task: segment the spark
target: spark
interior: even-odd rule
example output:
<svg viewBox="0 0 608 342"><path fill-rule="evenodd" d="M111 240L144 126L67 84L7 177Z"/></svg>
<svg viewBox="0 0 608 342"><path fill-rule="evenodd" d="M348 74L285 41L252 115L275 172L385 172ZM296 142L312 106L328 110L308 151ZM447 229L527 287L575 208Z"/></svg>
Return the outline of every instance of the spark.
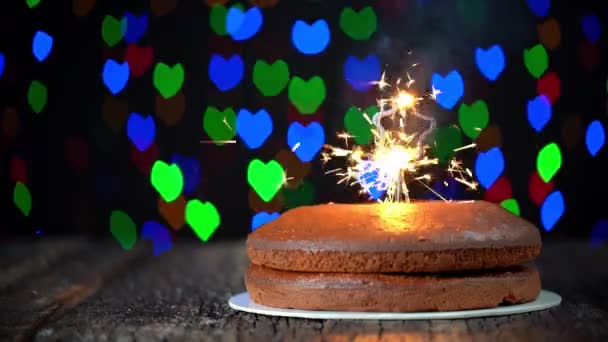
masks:
<svg viewBox="0 0 608 342"><path fill-rule="evenodd" d="M381 90L391 87L392 96L377 99L379 111L373 115L362 114L366 121L370 123L374 141L366 148L355 145L348 149L348 139L354 137L347 133L337 133L338 138L344 139L345 148L325 145L320 157L324 164L335 158L342 158L346 160L346 166L328 170L324 174L333 174L338 178L337 183L351 186L358 185L362 194L371 194L373 189L384 193L383 198L375 198L380 202L410 202L408 183L417 181L439 198L447 202L448 200L428 185L432 178L430 173L420 174L426 169L440 164L438 158L431 158L426 154L429 149L424 143L436 126L436 120L431 116L418 112L418 105L429 100L435 100L440 91L433 86L431 92L419 95L409 89L416 81L406 72L407 81L403 82L408 91L399 88L402 81L399 77L392 86L386 82L386 73L382 72L381 80L372 82ZM449 164L448 172L455 180L474 190L478 185L473 179L471 171L462 167L462 162L453 159ZM406 130L411 116L428 123L425 130L410 135ZM382 120L387 117L392 117L394 121L398 114L397 130L389 130L384 127ZM476 147L474 143L453 150L457 152ZM444 180L443 184L447 187L448 183Z"/></svg>
<svg viewBox="0 0 608 342"><path fill-rule="evenodd" d="M233 129L228 122L226 117L223 118L223 122L232 132L233 130Z"/></svg>
<svg viewBox="0 0 608 342"><path fill-rule="evenodd" d="M433 84L432 89L432 91L430 97L431 95L431 99L436 100L437 95L441 94L442 93L441 90L435 88Z"/></svg>
<svg viewBox="0 0 608 342"><path fill-rule="evenodd" d="M416 83L414 82L416 81L412 78L411 77L409 73L407 73L407 76L408 80L406 84L407 88L410 88L412 84Z"/></svg>
<svg viewBox="0 0 608 342"><path fill-rule="evenodd" d="M472 148L475 148L477 145L475 143L471 143L471 144L460 147L453 150L455 152L456 152Z"/></svg>
<svg viewBox="0 0 608 342"><path fill-rule="evenodd" d="M300 146L300 142L297 142L292 148L292 152L295 152Z"/></svg>
<svg viewBox="0 0 608 342"><path fill-rule="evenodd" d="M392 86L385 80L385 74L386 72L384 71L381 76L381 79L377 81L372 81L371 83L375 85L377 85L379 90L384 90L384 88Z"/></svg>
<svg viewBox="0 0 608 342"><path fill-rule="evenodd" d="M337 137L344 140L344 145L348 147L348 140L349 138L353 138L356 136L353 136L347 133L348 132L345 132L337 134Z"/></svg>

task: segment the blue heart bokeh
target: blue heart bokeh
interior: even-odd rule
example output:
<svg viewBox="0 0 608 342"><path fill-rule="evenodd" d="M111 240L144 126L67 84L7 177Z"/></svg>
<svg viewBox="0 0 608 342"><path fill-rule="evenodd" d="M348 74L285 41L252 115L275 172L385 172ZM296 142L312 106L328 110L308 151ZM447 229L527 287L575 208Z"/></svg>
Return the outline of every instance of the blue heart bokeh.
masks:
<svg viewBox="0 0 608 342"><path fill-rule="evenodd" d="M605 132L603 127L600 121L596 120L590 123L587 129L585 139L587 148L591 156L595 157L605 143Z"/></svg>
<svg viewBox="0 0 608 342"><path fill-rule="evenodd" d="M540 95L532 100L528 101L527 108L527 114L528 120L532 128L539 132L541 131L550 120L552 116L552 109L550 101L545 95Z"/></svg>
<svg viewBox="0 0 608 342"><path fill-rule="evenodd" d="M318 152L319 152L325 141L325 136L323 126L317 122L311 122L308 126L304 126L298 122L294 122L289 125L287 136L287 141L288 145L296 155L302 162L310 162Z"/></svg>
<svg viewBox="0 0 608 342"><path fill-rule="evenodd" d="M126 61L121 64L112 59L108 59L104 65L102 77L105 85L112 94L115 95L122 91L126 85L129 79L130 73L129 65Z"/></svg>
<svg viewBox="0 0 608 342"><path fill-rule="evenodd" d="M37 31L35 35L33 40L32 47L33 54L38 61L41 62L45 60L51 52L53 45L53 37L47 33L43 31Z"/></svg>
<svg viewBox="0 0 608 342"><path fill-rule="evenodd" d="M480 184L486 189L490 188L503 172L504 170L504 157L502 152L499 147L494 147L485 152L479 152L475 165L475 174Z"/></svg>
<svg viewBox="0 0 608 342"><path fill-rule="evenodd" d="M527 0L527 2L528 6L533 13L537 16L541 18L543 18L547 16L550 8L550 0Z"/></svg>
<svg viewBox="0 0 608 342"><path fill-rule="evenodd" d="M476 63L480 71L487 79L491 81L495 81L505 68L505 57L503 49L498 45L494 45L486 50L479 48L476 49L475 54Z"/></svg>
<svg viewBox="0 0 608 342"><path fill-rule="evenodd" d="M156 128L154 120L152 116L148 116L144 118L143 116L137 113L131 113L128 119L127 124L127 135L132 142L138 150L142 152L147 150L151 146L154 141Z"/></svg>
<svg viewBox="0 0 608 342"><path fill-rule="evenodd" d="M145 13L138 16L129 12L125 12L124 18L126 21L126 29L124 33L124 39L126 43L130 44L138 42L142 38L146 31L148 26L148 14Z"/></svg>
<svg viewBox="0 0 608 342"><path fill-rule="evenodd" d="M378 81L381 77L382 70L381 69L381 64L377 56L373 55L369 55L364 59L360 59L354 56L348 56L344 65L344 74L346 81L350 84L353 89L363 92L369 90L374 81Z"/></svg>
<svg viewBox="0 0 608 342"><path fill-rule="evenodd" d="M171 249L172 247L172 243L169 230L161 224L155 221L148 221L143 224L141 234L141 240L151 240L153 244L153 252L155 256L157 256Z"/></svg>
<svg viewBox="0 0 608 342"><path fill-rule="evenodd" d="M217 54L213 54L211 57L208 71L210 79L220 91L226 91L231 89L238 85L242 79L244 71L244 64L242 58L236 54L232 55L227 61L221 56Z"/></svg>
<svg viewBox="0 0 608 342"><path fill-rule="evenodd" d="M550 232L554 226L564 213L565 207L564 199L562 193L557 190L547 196L544 201L541 207L541 221L545 230Z"/></svg>
<svg viewBox="0 0 608 342"><path fill-rule="evenodd" d="M582 29L585 36L591 43L597 43L600 37L601 28L601 24L599 18L594 14L590 14L583 17L582 22Z"/></svg>
<svg viewBox="0 0 608 342"><path fill-rule="evenodd" d="M280 216L280 213L276 212L271 213L265 212L259 212L252 217L251 226L251 231L253 231L265 224L276 219Z"/></svg>
<svg viewBox="0 0 608 342"><path fill-rule="evenodd" d="M249 149L256 149L263 145L263 144L273 131L273 122L271 117L265 109L260 109L257 113L253 114L246 109L242 109L237 113L236 124L236 132L241 138Z"/></svg>
<svg viewBox="0 0 608 342"><path fill-rule="evenodd" d="M183 175L183 194L188 195L192 195L195 191L199 184L201 179L201 175L200 164L199 158L195 157L191 157L185 156L174 152L170 159L170 163L177 164L181 171Z"/></svg>
<svg viewBox="0 0 608 342"><path fill-rule="evenodd" d="M240 41L248 39L254 36L260 29L263 23L263 19L261 11L256 7L251 8L244 13L240 8L233 6L228 11L226 17L226 31L229 33L233 40Z"/></svg>
<svg viewBox="0 0 608 342"><path fill-rule="evenodd" d="M292 43L297 50L304 54L318 54L325 50L330 41L330 32L329 27L326 21L321 18L310 25L301 20L297 20L294 24L292 30Z"/></svg>
<svg viewBox="0 0 608 342"><path fill-rule="evenodd" d="M436 73L432 75L432 84L435 89L439 91L439 93L436 97L436 102L445 109L452 109L464 94L464 83L459 71L453 70L444 77Z"/></svg>

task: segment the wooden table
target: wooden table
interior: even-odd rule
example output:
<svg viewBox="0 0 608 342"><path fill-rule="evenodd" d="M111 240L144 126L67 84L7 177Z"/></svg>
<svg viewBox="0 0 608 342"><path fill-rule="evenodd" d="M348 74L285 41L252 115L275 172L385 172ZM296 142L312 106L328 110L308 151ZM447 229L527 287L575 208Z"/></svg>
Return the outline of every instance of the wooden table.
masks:
<svg viewBox="0 0 608 342"><path fill-rule="evenodd" d="M243 241L201 244L194 241L177 241L170 252L158 257L153 257L149 246L142 242L130 252L122 251L114 241L96 241L79 238L45 238L35 241L11 242L0 247L0 340L21 339L83 341L237 340L256 341L308 340L321 341L452 341L458 339L500 341L528 340L575 341L608 340L608 248L591 249L586 242L546 242L539 262L544 288L559 292L565 300L560 307L540 312L493 318L460 320L420 321L337 321L276 318L236 312L229 308L226 301L231 295L244 290L242 278L247 264Z"/></svg>

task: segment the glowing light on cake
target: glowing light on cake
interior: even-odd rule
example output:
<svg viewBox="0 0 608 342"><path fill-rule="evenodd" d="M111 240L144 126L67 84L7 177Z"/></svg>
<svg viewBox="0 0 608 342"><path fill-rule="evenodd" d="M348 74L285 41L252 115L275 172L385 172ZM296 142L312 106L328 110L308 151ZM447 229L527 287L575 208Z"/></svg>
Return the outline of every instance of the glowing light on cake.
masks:
<svg viewBox="0 0 608 342"><path fill-rule="evenodd" d="M435 118L419 112L419 105L434 100L441 90L433 88L431 92L418 97L410 88L415 82L408 73L406 82L398 79L394 86L388 83L384 72L379 80L372 83L381 91L389 88L393 91L392 96L378 99L379 111L371 118L365 113L364 118L371 124L374 141L368 149L357 145L348 148L348 140L354 137L346 133L339 133L338 137L344 140L346 149L325 144L325 150L320 156L324 164L337 157L346 159L346 167L329 170L325 173L339 176L338 184L359 185L362 193L370 194L371 199L383 202L409 202L410 198L408 183L417 181L441 199L448 201L426 184L432 179L431 174L423 172L428 168L439 164L439 159L427 156L428 147L425 142L436 126ZM450 176L460 183L473 190L477 189L477 185L470 170L463 167L460 161L452 160L447 170ZM415 118L420 120L428 126L422 132L406 133L407 122ZM389 130L385 128L382 119L391 118L398 128ZM459 151L470 148L474 148L476 144L470 144L454 150ZM400 89L403 84L405 89Z"/></svg>

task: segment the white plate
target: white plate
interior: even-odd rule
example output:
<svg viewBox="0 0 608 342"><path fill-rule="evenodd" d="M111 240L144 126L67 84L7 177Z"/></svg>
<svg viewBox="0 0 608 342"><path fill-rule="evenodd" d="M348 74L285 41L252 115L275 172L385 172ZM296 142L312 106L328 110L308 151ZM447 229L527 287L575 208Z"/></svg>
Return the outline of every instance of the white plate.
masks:
<svg viewBox="0 0 608 342"><path fill-rule="evenodd" d="M500 306L495 308L471 310L442 312L358 312L336 311L314 311L290 309L285 309L270 307L254 303L250 298L247 292L244 292L231 297L229 300L230 307L236 310L252 313L274 316L316 319L362 319L385 320L418 320L441 319L454 319L495 316L499 316L530 312L546 309L559 305L561 302L561 297L556 293L546 290L542 290L539 296L532 302L521 304Z"/></svg>

